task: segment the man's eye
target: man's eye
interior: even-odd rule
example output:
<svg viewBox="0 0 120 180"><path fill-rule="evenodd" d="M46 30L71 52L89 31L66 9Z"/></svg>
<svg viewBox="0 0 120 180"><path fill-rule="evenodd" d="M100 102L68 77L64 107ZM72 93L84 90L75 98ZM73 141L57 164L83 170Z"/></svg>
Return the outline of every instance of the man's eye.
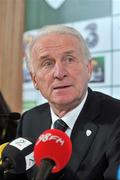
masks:
<svg viewBox="0 0 120 180"><path fill-rule="evenodd" d="M50 61L49 61L45 62L46 67L47 66L49 66L53 63Z"/></svg>
<svg viewBox="0 0 120 180"><path fill-rule="evenodd" d="M74 62L74 58L72 57L66 57L65 60L67 63L71 63Z"/></svg>
<svg viewBox="0 0 120 180"><path fill-rule="evenodd" d="M42 67L47 67L45 68L53 66L54 63L50 60L47 60L42 63Z"/></svg>

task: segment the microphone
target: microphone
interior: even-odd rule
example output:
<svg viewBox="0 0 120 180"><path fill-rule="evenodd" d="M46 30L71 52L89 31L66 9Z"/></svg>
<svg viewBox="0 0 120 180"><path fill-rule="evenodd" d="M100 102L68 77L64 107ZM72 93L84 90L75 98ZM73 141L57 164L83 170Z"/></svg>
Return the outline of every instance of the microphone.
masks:
<svg viewBox="0 0 120 180"><path fill-rule="evenodd" d="M8 142L5 143L4 142L1 146L0 144L0 166L2 163L2 153L5 148L8 144ZM0 180L4 175L4 172L1 172L0 176Z"/></svg>
<svg viewBox="0 0 120 180"><path fill-rule="evenodd" d="M19 113L15 112L10 112L12 113L3 113L1 114L0 112L0 142L3 143L5 142L5 139L9 139L7 140L10 141L14 138L11 137L15 137L15 131L13 131L12 130L12 129L16 130L17 126L17 121L15 120L19 120L21 116ZM11 134L11 130L12 132Z"/></svg>
<svg viewBox="0 0 120 180"><path fill-rule="evenodd" d="M36 164L39 168L39 172L38 172L36 180L46 180L46 179L49 175L52 171L52 173L56 173L63 169L67 164L70 159L72 151L72 144L70 138L65 133L60 130L56 129L51 129L47 130L41 134L35 144L34 149L34 159Z"/></svg>
<svg viewBox="0 0 120 180"><path fill-rule="evenodd" d="M21 116L20 113L15 112L11 112L9 113L5 113L1 114L0 112L0 118L10 118L8 119L12 121L20 119Z"/></svg>
<svg viewBox="0 0 120 180"><path fill-rule="evenodd" d="M0 144L0 166L2 163L2 153L4 149L8 144L8 142L5 143L4 142L1 146Z"/></svg>
<svg viewBox="0 0 120 180"><path fill-rule="evenodd" d="M35 163L34 164L33 152L34 144L30 141L27 139L20 137L18 138L7 144L7 145L3 150L1 155L2 163L0 166L0 173L4 174L5 171L9 171L11 173L15 174L19 174L23 173L27 170L31 168Z"/></svg>

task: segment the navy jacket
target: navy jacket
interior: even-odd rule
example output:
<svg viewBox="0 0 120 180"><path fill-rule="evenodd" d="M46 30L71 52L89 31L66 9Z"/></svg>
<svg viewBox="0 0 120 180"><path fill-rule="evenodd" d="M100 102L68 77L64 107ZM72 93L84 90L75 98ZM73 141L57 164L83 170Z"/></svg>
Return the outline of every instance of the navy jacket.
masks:
<svg viewBox="0 0 120 180"><path fill-rule="evenodd" d="M84 106L82 110L77 119L71 134L72 147L73 149L71 158L67 166L63 170L56 174L51 174L46 180L115 180L117 175L117 170L120 163L120 105L120 101L102 93L93 91L89 87L88 92L88 96ZM44 104L36 107L24 113L19 124L17 135L24 137L29 137L36 141L40 134L51 127L51 119L50 108L47 102ZM36 166L28 172L29 179L33 180L37 171ZM86 130L90 130L92 132L90 136L86 136Z"/></svg>

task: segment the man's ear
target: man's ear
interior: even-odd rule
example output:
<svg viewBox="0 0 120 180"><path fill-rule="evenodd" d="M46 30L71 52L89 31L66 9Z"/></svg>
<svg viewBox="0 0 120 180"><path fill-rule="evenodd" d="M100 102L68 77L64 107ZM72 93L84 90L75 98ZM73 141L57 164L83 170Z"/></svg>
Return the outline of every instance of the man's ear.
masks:
<svg viewBox="0 0 120 180"><path fill-rule="evenodd" d="M35 74L31 72L30 71L30 75L34 86L36 90L39 90L35 76Z"/></svg>

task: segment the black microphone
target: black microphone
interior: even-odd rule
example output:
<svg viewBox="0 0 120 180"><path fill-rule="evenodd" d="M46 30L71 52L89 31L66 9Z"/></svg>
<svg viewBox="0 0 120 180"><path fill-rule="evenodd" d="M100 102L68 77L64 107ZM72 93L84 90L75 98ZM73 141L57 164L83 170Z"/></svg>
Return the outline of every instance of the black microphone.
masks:
<svg viewBox="0 0 120 180"><path fill-rule="evenodd" d="M15 112L11 112L9 113L3 113L1 114L0 112L0 142L2 143L6 141L7 138L8 141L12 141L10 140L14 138L12 138L11 139L9 138L13 136L13 133L15 138L15 131L9 133L10 130L13 125L14 130L16 130L17 126L17 120L19 120L21 116L19 113Z"/></svg>
<svg viewBox="0 0 120 180"><path fill-rule="evenodd" d="M21 117L20 113L14 112L10 112L12 113L8 113L2 114L0 112L0 120L1 124L0 122L0 127L5 128L7 127L8 123L12 121L13 122L20 119Z"/></svg>
<svg viewBox="0 0 120 180"><path fill-rule="evenodd" d="M33 151L34 145L30 140L25 138L20 137L16 139L9 143L8 144L4 149L1 154L2 164L0 166L0 173L3 174L4 174L3 172L7 171L14 174L19 174L23 173L34 166L35 163L34 162Z"/></svg>
<svg viewBox="0 0 120 180"><path fill-rule="evenodd" d="M11 112L9 113L3 113L1 114L0 112L0 119L3 118L7 118L11 121L17 120L20 119L21 116L20 113L15 112Z"/></svg>

